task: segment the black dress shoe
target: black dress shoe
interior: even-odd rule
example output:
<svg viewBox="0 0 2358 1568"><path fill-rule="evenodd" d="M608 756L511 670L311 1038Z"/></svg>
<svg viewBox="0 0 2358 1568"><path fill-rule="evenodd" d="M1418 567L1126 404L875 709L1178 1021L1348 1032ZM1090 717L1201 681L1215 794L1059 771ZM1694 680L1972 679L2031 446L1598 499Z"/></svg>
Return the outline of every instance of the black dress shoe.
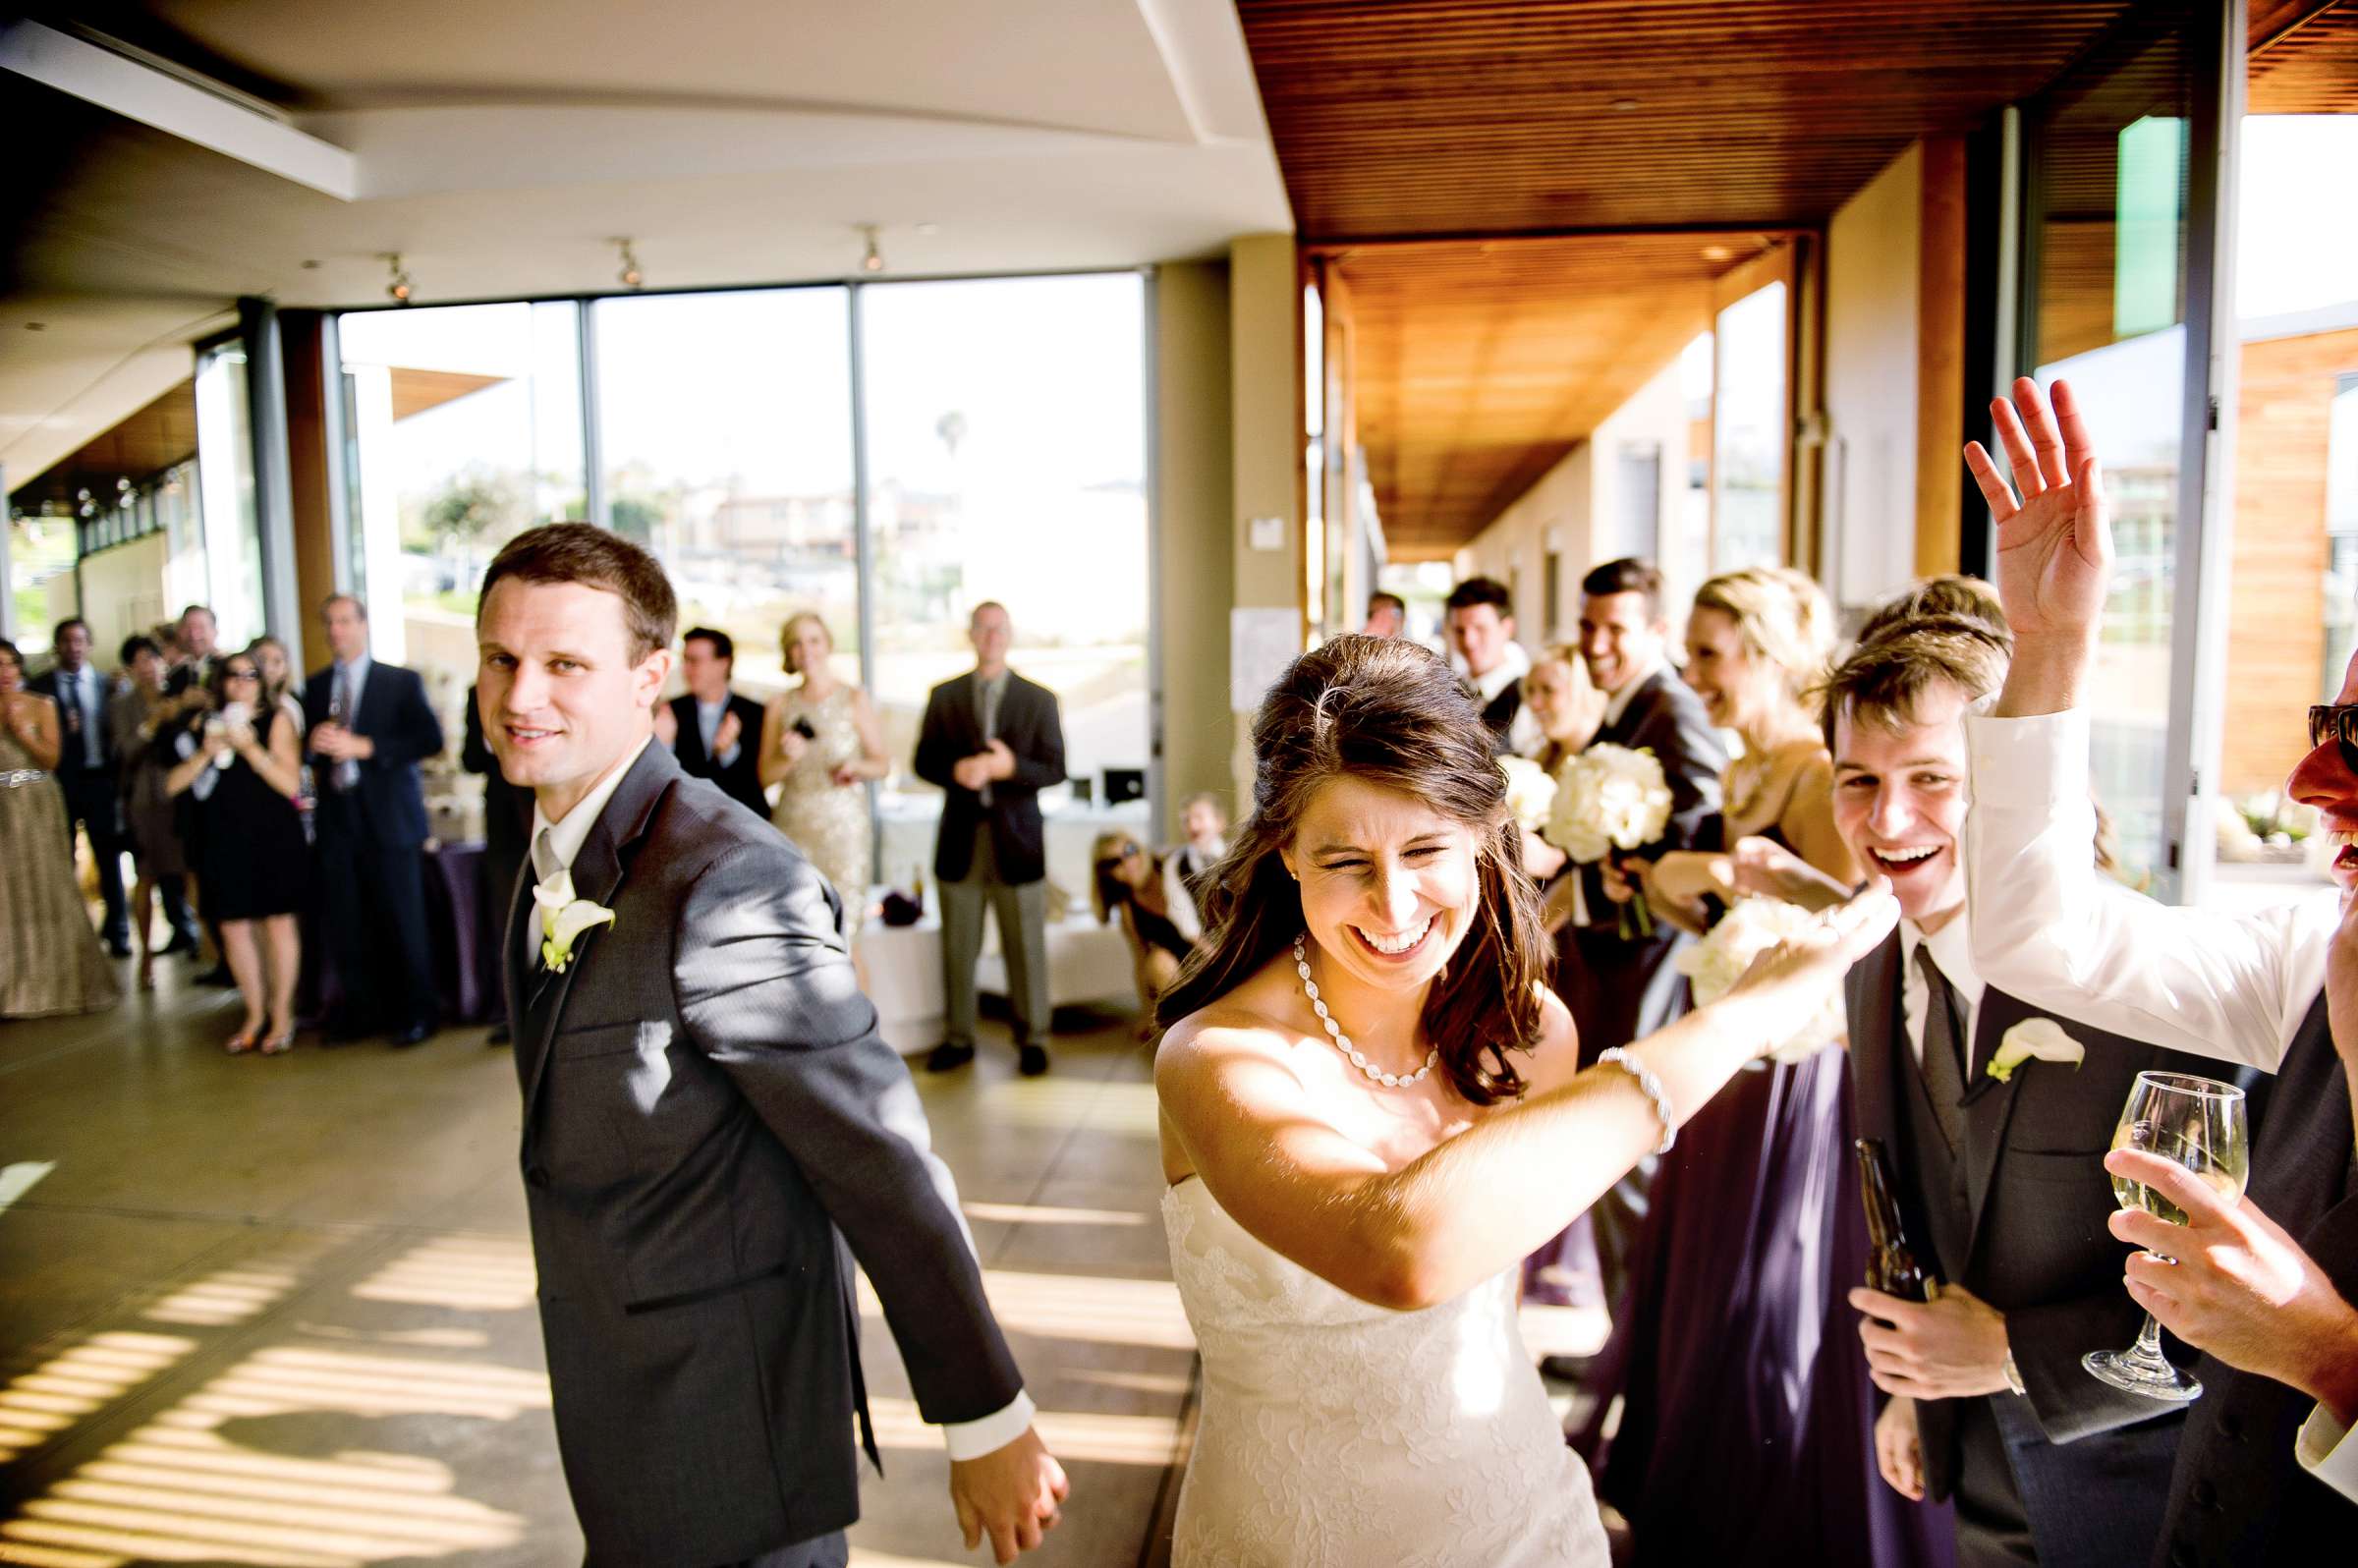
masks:
<svg viewBox="0 0 2358 1568"><path fill-rule="evenodd" d="M127 938L116 937L108 940L106 944L107 950L113 959L127 959L133 956L133 949Z"/></svg>
<svg viewBox="0 0 2358 1568"><path fill-rule="evenodd" d="M975 1055L975 1048L970 1044L944 1042L934 1047L926 1060L926 1070L931 1074L956 1070L971 1063Z"/></svg>
<svg viewBox="0 0 2358 1568"><path fill-rule="evenodd" d="M1050 1062L1048 1054L1043 1047L1036 1043L1026 1043L1019 1048L1019 1073L1027 1079L1041 1076L1049 1072Z"/></svg>
<svg viewBox="0 0 2358 1568"><path fill-rule="evenodd" d="M198 949L198 938L189 931L176 931L169 941L156 951L157 956L171 956L196 953Z"/></svg>
<svg viewBox="0 0 2358 1568"><path fill-rule="evenodd" d="M236 983L235 977L225 965L218 964L195 977L193 982L202 985L220 987L234 987Z"/></svg>
<svg viewBox="0 0 2358 1568"><path fill-rule="evenodd" d="M391 1035L390 1041L397 1048L413 1047L425 1041L436 1032L431 1024L421 1022L413 1024Z"/></svg>

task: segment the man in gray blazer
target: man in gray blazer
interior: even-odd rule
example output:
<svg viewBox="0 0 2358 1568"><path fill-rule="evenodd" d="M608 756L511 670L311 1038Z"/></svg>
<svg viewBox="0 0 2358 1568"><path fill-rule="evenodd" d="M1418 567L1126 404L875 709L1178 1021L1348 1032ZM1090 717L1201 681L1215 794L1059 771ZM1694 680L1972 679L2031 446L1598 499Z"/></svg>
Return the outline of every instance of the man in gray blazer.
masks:
<svg viewBox="0 0 2358 1568"><path fill-rule="evenodd" d="M987 1304L948 1172L932 1154L916 1091L854 978L835 893L788 842L649 742L676 620L675 596L651 555L606 530L565 523L523 532L490 565L478 612L480 716L505 777L534 789L532 865L511 907L505 963L523 1106L522 1156L561 1457L593 1568L834 1568L848 1560L843 1530L858 1517L855 1425L875 1460L860 1369L852 1254L876 1287L924 1419L947 1428L955 1507L970 1549L987 1533L1003 1564L1054 1524L1067 1484L1031 1427L1033 1407Z"/></svg>

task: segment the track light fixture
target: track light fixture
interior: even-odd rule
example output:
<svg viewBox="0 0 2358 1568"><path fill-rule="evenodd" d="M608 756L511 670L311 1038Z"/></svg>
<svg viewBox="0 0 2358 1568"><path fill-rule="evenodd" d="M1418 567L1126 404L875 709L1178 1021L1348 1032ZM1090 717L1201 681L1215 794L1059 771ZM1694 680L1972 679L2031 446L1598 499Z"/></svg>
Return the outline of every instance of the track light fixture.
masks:
<svg viewBox="0 0 2358 1568"><path fill-rule="evenodd" d="M391 299L399 305L407 307L413 300L413 283L403 264L403 257L399 252L386 254L389 271L389 280L386 292Z"/></svg>
<svg viewBox="0 0 2358 1568"><path fill-rule="evenodd" d="M630 289L637 290L643 288L645 277L635 252L633 241L626 237L614 241L618 248L621 264L617 277L619 282Z"/></svg>
<svg viewBox="0 0 2358 1568"><path fill-rule="evenodd" d="M880 252L878 241L878 226L873 224L862 224L857 226L865 241L865 250L861 264L863 270L870 273L878 273L884 270L885 263Z"/></svg>

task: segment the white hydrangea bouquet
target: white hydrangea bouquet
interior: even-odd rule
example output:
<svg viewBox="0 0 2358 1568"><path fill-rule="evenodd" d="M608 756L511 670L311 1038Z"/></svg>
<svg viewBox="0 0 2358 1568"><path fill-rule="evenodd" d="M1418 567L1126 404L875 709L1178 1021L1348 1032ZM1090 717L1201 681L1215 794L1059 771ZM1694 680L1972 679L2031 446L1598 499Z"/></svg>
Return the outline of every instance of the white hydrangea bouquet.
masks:
<svg viewBox="0 0 2358 1568"><path fill-rule="evenodd" d="M1544 837L1581 865L1602 862L1613 850L1635 851L1660 838L1668 823L1673 802L1659 759L1650 751L1608 744L1595 744L1566 762L1560 772ZM1625 936L1651 936L1655 924L1641 890L1621 907L1620 933Z"/></svg>
<svg viewBox="0 0 2358 1568"><path fill-rule="evenodd" d="M1689 978L1696 1005L1707 1005L1727 993L1762 952L1808 927L1814 917L1799 906L1768 897L1740 898L1701 940L1680 952L1674 960L1677 970ZM1846 1021L1840 991L1830 989L1817 1014L1798 1032L1771 1051L1769 1059L1781 1063L1799 1063L1845 1036Z"/></svg>
<svg viewBox="0 0 2358 1568"><path fill-rule="evenodd" d="M1557 793L1557 782L1538 762L1518 756L1509 755L1498 757L1498 764L1505 779L1505 800L1510 812L1521 827L1535 833L1544 834Z"/></svg>

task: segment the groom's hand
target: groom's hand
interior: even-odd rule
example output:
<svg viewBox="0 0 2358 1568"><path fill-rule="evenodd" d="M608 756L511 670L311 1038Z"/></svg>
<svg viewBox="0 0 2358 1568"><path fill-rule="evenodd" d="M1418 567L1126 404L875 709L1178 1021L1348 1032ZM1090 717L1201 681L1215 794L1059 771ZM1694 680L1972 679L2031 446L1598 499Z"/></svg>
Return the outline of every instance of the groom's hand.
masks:
<svg viewBox="0 0 2358 1568"><path fill-rule="evenodd" d="M976 1547L987 1533L997 1564L1011 1564L1022 1550L1038 1548L1044 1534L1058 1522L1061 1502L1069 1495L1069 1484L1058 1462L1047 1451L1035 1430L1028 1428L1018 1439L976 1459L951 1462L950 1490L968 1550Z"/></svg>
<svg viewBox="0 0 2358 1568"><path fill-rule="evenodd" d="M1964 457L1996 524L1995 582L2016 645L1996 713L2017 716L2063 711L2075 706L2080 680L2093 653L2111 574L2113 549L2110 525L2092 437L2066 382L2055 382L2050 407L2034 380L2016 381L2012 400L1995 400L1991 409L2013 485L1979 442L1968 443Z"/></svg>

